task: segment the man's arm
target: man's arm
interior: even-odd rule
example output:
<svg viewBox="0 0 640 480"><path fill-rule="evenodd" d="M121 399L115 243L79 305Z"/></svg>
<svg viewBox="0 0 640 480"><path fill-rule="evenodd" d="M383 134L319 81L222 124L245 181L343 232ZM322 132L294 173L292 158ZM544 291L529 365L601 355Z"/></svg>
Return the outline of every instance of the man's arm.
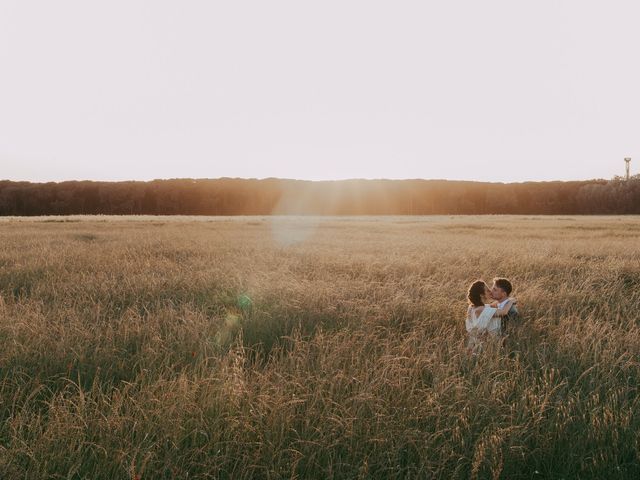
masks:
<svg viewBox="0 0 640 480"><path fill-rule="evenodd" d="M512 305L507 314L506 317L511 320L518 319L520 316L519 312L516 305L514 305L516 304Z"/></svg>

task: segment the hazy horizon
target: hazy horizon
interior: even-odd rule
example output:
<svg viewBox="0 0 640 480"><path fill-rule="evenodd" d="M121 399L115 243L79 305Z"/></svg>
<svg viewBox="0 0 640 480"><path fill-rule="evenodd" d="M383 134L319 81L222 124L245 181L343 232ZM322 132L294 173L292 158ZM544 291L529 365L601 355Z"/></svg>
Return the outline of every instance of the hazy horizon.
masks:
<svg viewBox="0 0 640 480"><path fill-rule="evenodd" d="M439 179L457 181L523 182L605 179L624 174L624 157L632 157L632 174L640 160L640 67L633 60L640 33L636 26L640 5L627 0L608 4L572 1L526 3L505 1L389 4L375 1L329 2L313 5L290 1L217 3L120 0L104 4L65 0L58 2L6 0L0 6L0 178L39 182L76 180L115 181L181 178L281 178L307 180L378 179Z"/></svg>
<svg viewBox="0 0 640 480"><path fill-rule="evenodd" d="M612 180L603 178L573 179L528 180L508 181L484 180L455 179L437 178L354 178L332 179L309 179L278 177L234 177L227 176L223 177L178 177L139 179L119 179L115 180L105 179L93 179L87 178L52 180L32 180L0 178L0 181L25 182L40 184L49 183L80 182L105 182L109 183L128 182L147 182L160 181L183 180L219 180L223 179L242 180L271 180L294 181L319 182L337 182L360 181L430 181L463 182L490 183L512 184L536 182L540 183L547 182L583 182L603 180Z"/></svg>

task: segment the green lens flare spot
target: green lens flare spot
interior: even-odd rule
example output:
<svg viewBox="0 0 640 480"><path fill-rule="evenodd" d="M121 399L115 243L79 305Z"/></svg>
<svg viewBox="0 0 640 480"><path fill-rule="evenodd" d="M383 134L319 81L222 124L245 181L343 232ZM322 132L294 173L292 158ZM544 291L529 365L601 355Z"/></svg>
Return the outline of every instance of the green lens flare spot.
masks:
<svg viewBox="0 0 640 480"><path fill-rule="evenodd" d="M242 294L238 297L237 301L238 307L244 310L246 310L252 307L253 303L251 299L248 295L244 294Z"/></svg>

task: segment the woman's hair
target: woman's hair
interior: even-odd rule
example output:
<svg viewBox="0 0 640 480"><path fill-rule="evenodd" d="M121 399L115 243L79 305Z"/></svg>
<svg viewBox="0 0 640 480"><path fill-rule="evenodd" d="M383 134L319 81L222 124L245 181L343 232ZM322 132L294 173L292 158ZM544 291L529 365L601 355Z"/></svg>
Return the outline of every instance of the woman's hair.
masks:
<svg viewBox="0 0 640 480"><path fill-rule="evenodd" d="M485 292L486 284L483 280L478 280L472 283L468 291L467 297L471 305L478 307L484 305L482 298Z"/></svg>

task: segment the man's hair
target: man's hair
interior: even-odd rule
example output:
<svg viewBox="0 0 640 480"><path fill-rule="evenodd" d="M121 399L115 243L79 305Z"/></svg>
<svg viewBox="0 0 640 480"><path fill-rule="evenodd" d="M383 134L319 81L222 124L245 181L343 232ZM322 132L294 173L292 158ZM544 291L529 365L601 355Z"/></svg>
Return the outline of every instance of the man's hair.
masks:
<svg viewBox="0 0 640 480"><path fill-rule="evenodd" d="M512 284L511 283L508 279L504 278L494 278L493 281L496 286L501 289L508 295L510 295L513 290Z"/></svg>

